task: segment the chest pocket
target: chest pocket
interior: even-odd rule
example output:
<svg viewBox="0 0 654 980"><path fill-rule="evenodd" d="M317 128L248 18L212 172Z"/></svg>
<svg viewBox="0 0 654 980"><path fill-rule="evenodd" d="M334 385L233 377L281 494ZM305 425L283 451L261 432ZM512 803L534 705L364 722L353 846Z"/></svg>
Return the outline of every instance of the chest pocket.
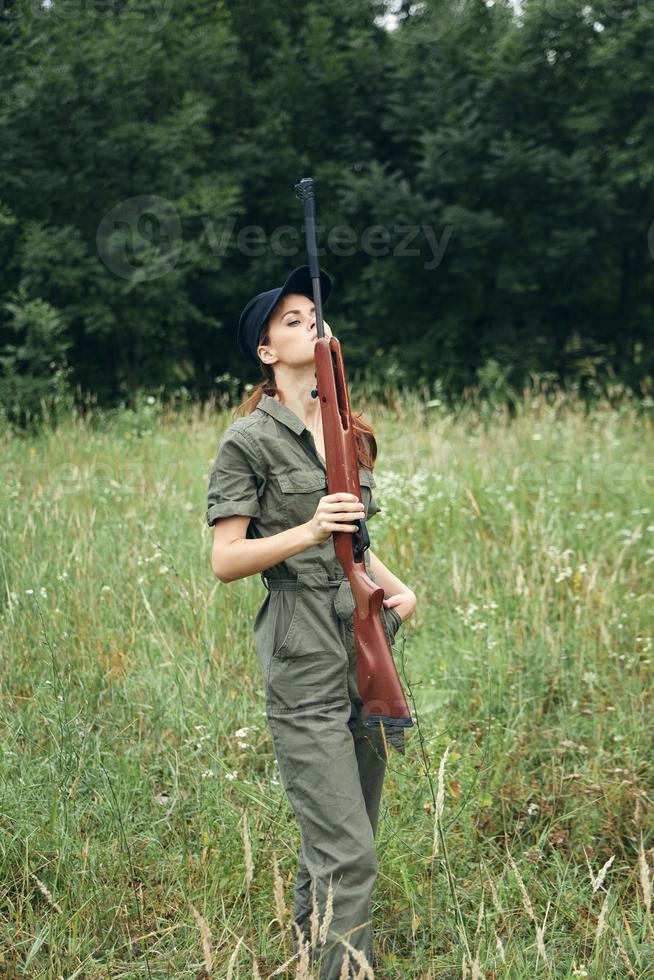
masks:
<svg viewBox="0 0 654 980"><path fill-rule="evenodd" d="M290 527L305 523L313 517L320 500L328 492L325 472L307 472L303 470L290 470L285 473L276 475L281 493L281 505ZM371 471L364 468L359 468L359 477L362 499L367 518L369 510L374 479Z"/></svg>
<svg viewBox="0 0 654 980"><path fill-rule="evenodd" d="M320 500L327 492L326 477L325 473L317 472L307 472L303 470L291 470L277 476L280 492L280 503L289 527L294 527L310 520L313 516Z"/></svg>

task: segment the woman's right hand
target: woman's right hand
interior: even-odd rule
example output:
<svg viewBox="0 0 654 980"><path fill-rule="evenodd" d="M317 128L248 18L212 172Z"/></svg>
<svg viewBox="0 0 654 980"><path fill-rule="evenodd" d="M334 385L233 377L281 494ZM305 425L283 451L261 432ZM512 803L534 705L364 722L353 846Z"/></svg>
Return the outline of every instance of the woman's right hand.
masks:
<svg viewBox="0 0 654 980"><path fill-rule="evenodd" d="M354 520L365 519L364 505L355 495L343 492L325 495L320 500L313 518L307 524L310 538L314 544L321 544L335 531L355 532L359 529L357 524L350 523Z"/></svg>

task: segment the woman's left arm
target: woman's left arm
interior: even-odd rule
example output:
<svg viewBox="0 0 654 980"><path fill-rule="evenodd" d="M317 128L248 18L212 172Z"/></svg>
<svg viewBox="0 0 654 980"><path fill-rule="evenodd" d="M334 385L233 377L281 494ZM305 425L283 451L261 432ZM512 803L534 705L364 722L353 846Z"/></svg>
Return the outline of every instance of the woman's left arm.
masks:
<svg viewBox="0 0 654 980"><path fill-rule="evenodd" d="M383 605L388 608L395 608L403 621L412 615L416 606L416 597L413 591L394 575L372 551L368 549L372 574L375 580L384 590L384 596Z"/></svg>

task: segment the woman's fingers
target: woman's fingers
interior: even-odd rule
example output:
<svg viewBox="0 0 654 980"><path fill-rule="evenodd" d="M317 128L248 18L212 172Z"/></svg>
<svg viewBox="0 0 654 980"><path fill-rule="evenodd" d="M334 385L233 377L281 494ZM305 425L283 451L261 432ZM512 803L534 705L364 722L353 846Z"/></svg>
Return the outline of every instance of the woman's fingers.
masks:
<svg viewBox="0 0 654 980"><path fill-rule="evenodd" d="M331 513L322 518L324 525L331 531L335 530L339 531L344 530L355 531L359 529L357 525L351 523L353 518L359 520L364 519L366 512L362 509L355 513Z"/></svg>
<svg viewBox="0 0 654 980"><path fill-rule="evenodd" d="M354 519L360 519L365 517L365 511L362 505L355 510L344 512L329 512L325 515L325 519L332 522L338 522L345 521L350 522Z"/></svg>
<svg viewBox="0 0 654 980"><path fill-rule="evenodd" d="M330 531L345 531L354 532L359 530L359 526L350 522L354 519L360 520L365 518L365 511L362 501L352 494L343 492L326 495L322 498L319 507L323 526Z"/></svg>

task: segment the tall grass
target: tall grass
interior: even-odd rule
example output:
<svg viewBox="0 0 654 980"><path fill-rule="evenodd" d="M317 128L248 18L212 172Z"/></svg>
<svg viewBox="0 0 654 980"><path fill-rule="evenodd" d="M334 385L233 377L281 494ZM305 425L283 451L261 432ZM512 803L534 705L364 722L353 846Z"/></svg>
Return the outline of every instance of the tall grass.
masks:
<svg viewBox="0 0 654 980"><path fill-rule="evenodd" d="M378 436L377 497L383 510L369 525L374 552L418 594L418 610L397 636L396 658L419 725L408 734L406 756L390 755L377 839L379 871L373 906L377 978L652 976L654 953L651 907L653 851L652 660L654 656L654 441L651 403L617 395L587 408L575 395L527 389L509 411L473 394L453 412L425 393L387 392L382 400L361 388L352 392L353 408L363 407ZM299 835L278 776L265 715L251 622L264 594L258 576L224 586L210 573L210 530L203 524L209 468L228 413L211 405L175 409L144 397L135 410L71 414L28 438L2 433L1 634L0 976L94 978L288 976L295 935L290 910ZM321 922L315 919L315 949L303 951L306 976L321 948ZM369 973L351 952L344 977Z"/></svg>

